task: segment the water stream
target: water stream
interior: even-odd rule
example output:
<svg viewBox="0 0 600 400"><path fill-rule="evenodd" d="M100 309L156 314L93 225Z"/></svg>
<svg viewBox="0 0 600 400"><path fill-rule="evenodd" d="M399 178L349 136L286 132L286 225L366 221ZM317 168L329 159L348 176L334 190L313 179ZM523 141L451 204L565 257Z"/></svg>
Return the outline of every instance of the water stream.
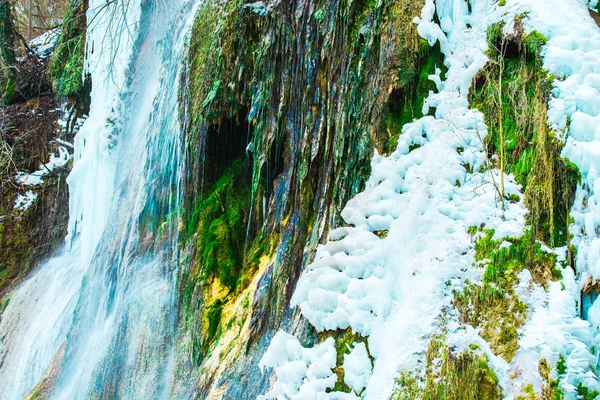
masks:
<svg viewBox="0 0 600 400"><path fill-rule="evenodd" d="M188 38L198 0L120 0L110 3L103 0L91 0L88 15L88 71L92 74L93 88L90 115L75 140L75 163L68 181L70 192L70 226L65 249L42 266L11 295L11 300L0 321L0 399L21 399L33 389L59 354L65 354L53 395L59 399L100 398L169 398L173 342L177 309L176 279L178 262L177 245L181 219L181 180L183 175L185 115L180 112L178 96Z"/></svg>

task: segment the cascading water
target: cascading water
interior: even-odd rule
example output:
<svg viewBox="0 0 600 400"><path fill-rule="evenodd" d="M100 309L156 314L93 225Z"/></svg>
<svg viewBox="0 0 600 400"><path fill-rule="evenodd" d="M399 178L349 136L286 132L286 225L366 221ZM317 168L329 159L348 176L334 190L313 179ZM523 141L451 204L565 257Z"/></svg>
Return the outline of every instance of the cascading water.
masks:
<svg viewBox="0 0 600 400"><path fill-rule="evenodd" d="M178 92L187 40L198 0L119 0L115 2L91 0L88 13L88 70L92 76L93 85L90 115L76 138L75 164L69 182L71 199L69 232L66 249L44 265L14 292L0 322L0 399L21 399L31 391L51 364L62 363L54 391L54 398L162 398L168 396L177 300L176 284L177 248L181 204L180 181L182 177L185 119L179 111Z"/></svg>

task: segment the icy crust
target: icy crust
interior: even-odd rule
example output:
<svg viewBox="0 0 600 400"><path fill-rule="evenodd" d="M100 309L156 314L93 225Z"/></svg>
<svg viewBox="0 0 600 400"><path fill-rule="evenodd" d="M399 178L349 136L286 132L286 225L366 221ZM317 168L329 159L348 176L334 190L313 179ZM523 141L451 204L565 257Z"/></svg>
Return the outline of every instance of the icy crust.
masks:
<svg viewBox="0 0 600 400"><path fill-rule="evenodd" d="M467 97L473 77L486 63L486 17L490 9L487 1L473 1L471 14L463 0L437 2L437 12L442 26L434 23L435 2L428 0L419 19L419 33L432 45L439 41L449 69L443 82L439 72L429 78L436 82L439 93L430 93L423 110L435 109L435 116L428 116L405 126L396 151L389 157L374 156L371 175L365 190L348 203L341 215L349 226L332 231L329 243L319 247L314 263L310 265L299 280L292 302L318 331L350 328L368 338L369 350L374 359L374 369L362 397L374 399L390 398L399 370L413 370L420 367L430 339L438 327L442 310L451 307L451 288L474 274L469 271L474 261L473 243L467 231L472 226L494 229L496 239L522 235L525 222L525 211L521 203L513 203L499 199L500 173L483 167L486 160L482 142L488 132L482 113L469 108ZM519 195L520 189L511 176L505 176L505 195Z"/></svg>

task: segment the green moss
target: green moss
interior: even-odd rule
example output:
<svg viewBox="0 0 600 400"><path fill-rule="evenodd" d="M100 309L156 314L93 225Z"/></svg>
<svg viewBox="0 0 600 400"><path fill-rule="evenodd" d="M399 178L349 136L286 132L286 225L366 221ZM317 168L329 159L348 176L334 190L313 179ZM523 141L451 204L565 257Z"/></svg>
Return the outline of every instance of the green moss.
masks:
<svg viewBox="0 0 600 400"><path fill-rule="evenodd" d="M495 56L494 52L497 48L496 46L501 40L503 36L503 29L505 26L504 20L493 24L488 27L486 34L487 41L490 46L491 55Z"/></svg>
<svg viewBox="0 0 600 400"><path fill-rule="evenodd" d="M244 170L244 159L237 159L223 173L216 183L211 186L197 203L187 226L187 233L189 237L196 233L198 262L206 277L214 275L226 286L233 290L236 286L241 274L246 233L245 231L250 202L250 188L248 176Z"/></svg>
<svg viewBox="0 0 600 400"><path fill-rule="evenodd" d="M521 389L521 395L516 395L516 400L538 400L538 397L537 397L534 389L532 384L530 383L526 385Z"/></svg>
<svg viewBox="0 0 600 400"><path fill-rule="evenodd" d="M466 287L463 292L455 292L454 305L460 313L462 321L476 327L481 327L481 337L487 341L494 353L509 361L514 357L518 348L518 330L525 322L527 306L513 293L508 293L504 290L495 287L488 282L480 286L471 284Z"/></svg>
<svg viewBox="0 0 600 400"><path fill-rule="evenodd" d="M357 50L360 52L360 48L364 45L364 37L362 29L368 21L369 17L372 17L377 10L379 4L380 8L383 4L378 2L377 0L363 0L365 1L353 2L353 1L346 3L350 5L349 16L348 21L350 36L348 51ZM353 45L355 49L351 49Z"/></svg>
<svg viewBox="0 0 600 400"><path fill-rule="evenodd" d="M86 91L83 73L84 69L86 34L86 8L84 0L72 0L65 15L60 36L55 50L49 64L48 72L53 85L54 92L60 96L78 98L82 98Z"/></svg>
<svg viewBox="0 0 600 400"><path fill-rule="evenodd" d="M189 100L191 106L192 126L197 127L204 121L213 121L224 115L233 116L241 107L243 89L233 84L235 80L249 73L248 66L252 66L254 55L254 48L252 44L252 35L247 31L245 22L250 16L244 12L242 6L246 3L241 0L230 0L221 3L205 2L201 5L194 22L189 58L190 90L192 94ZM246 39L250 45L246 47L242 46ZM243 47L244 52L239 50Z"/></svg>
<svg viewBox="0 0 600 400"><path fill-rule="evenodd" d="M321 8L317 10L314 15L315 20L319 21L319 22L323 20L325 16L325 12L323 8Z"/></svg>
<svg viewBox="0 0 600 400"><path fill-rule="evenodd" d="M186 234L195 240L195 254L192 267L184 271L181 280L181 308L188 330L191 362L199 366L203 359L210 355L211 346L218 341L223 329L228 329L228 325L224 325L223 311L232 301L236 301L251 282L264 259L273 253L279 236L275 234L268 236L261 234L247 239L252 242L246 245L246 229L249 215L250 193L250 174L246 171L247 161L243 158L239 158L231 163L222 173L215 183L206 189L196 204L186 226Z"/></svg>
<svg viewBox="0 0 600 400"><path fill-rule="evenodd" d="M6 309L10 303L11 299L10 296L7 296L4 301L1 308L0 309L0 315L3 314Z"/></svg>
<svg viewBox="0 0 600 400"><path fill-rule="evenodd" d="M531 383L524 386L521 390L521 394L515 397L516 400L563 400L565 397L565 393L560 387L560 383L566 372L566 359L561 355L556 366L556 371L557 379L553 378L552 373L552 367L546 358L539 359L538 370L543 383L541 393L536 393Z"/></svg>
<svg viewBox="0 0 600 400"><path fill-rule="evenodd" d="M0 287L4 286L4 284L6 280L8 273L8 272L5 268L4 270L0 270Z"/></svg>
<svg viewBox="0 0 600 400"><path fill-rule="evenodd" d="M577 386L577 393L579 397L580 400L593 400L600 396L600 392L599 392L595 390L590 391L590 389L585 386L580 382Z"/></svg>
<svg viewBox="0 0 600 400"><path fill-rule="evenodd" d="M517 279L517 274L524 269L528 269L537 283L545 287L549 279L556 280L561 278L560 271L556 270L557 256L543 250L541 244L535 240L531 230L526 230L521 238L506 238L499 240L493 240L494 230L485 230L482 238L478 239L475 245L476 253L475 257L477 261L485 261L486 268L483 277L484 283L490 283L507 290L513 286ZM504 242L508 242L511 246L500 246Z"/></svg>
<svg viewBox="0 0 600 400"><path fill-rule="evenodd" d="M222 310L224 303L222 299L218 299L208 306L206 313L208 323L207 326L207 330L205 342L205 350L215 337L216 337L221 320Z"/></svg>
<svg viewBox="0 0 600 400"><path fill-rule="evenodd" d="M538 365L538 370L543 381L545 383L542 388L542 400L564 400L564 394L563 390L559 387L561 376L559 375L558 379L554 379L551 374L552 370L552 367L549 363L546 358L541 358Z"/></svg>
<svg viewBox="0 0 600 400"><path fill-rule="evenodd" d="M577 168L561 156L563 144L547 126L547 103L553 80L542 67L541 50L548 40L535 30L528 35L518 34L509 39L502 36L503 23L497 23L488 28L487 37L490 47L488 54L492 60L476 78L471 93L471 104L484 113L490 131L484 142L489 156L498 155L498 160L494 166L508 174L513 173L518 183L522 185L526 206L529 210L528 223L532 226L535 239L543 241L552 247L568 245L568 216L580 177ZM523 32L519 17L515 20L516 32Z"/></svg>
<svg viewBox="0 0 600 400"><path fill-rule="evenodd" d="M6 215L2 225L0 225L1 230L0 235L0 288L8 286L16 278L28 270L35 252L31 235L32 230L31 221L33 209L29 209L26 214L22 216Z"/></svg>
<svg viewBox="0 0 600 400"><path fill-rule="evenodd" d="M561 377L565 374L567 370L567 366L565 357L561 354L559 357L559 362L558 360L556 368L558 376Z"/></svg>
<svg viewBox="0 0 600 400"><path fill-rule="evenodd" d="M435 83L429 79L429 76L435 74L438 67L441 71L442 81L447 69L443 63L443 56L438 43L434 47L430 47L425 40L421 40L419 49L416 60L415 65L407 68L401 65L398 69L398 73L399 89L393 94L389 104L386 119L386 127L389 134L390 138L385 150L386 154L390 154L396 149L399 137L404 125L424 116L422 111L425 98L429 95L430 91L436 91Z"/></svg>
<svg viewBox="0 0 600 400"><path fill-rule="evenodd" d="M547 44L548 40L545 36L537 31L533 31L526 35L524 39L525 45L528 52L536 58L541 59L541 52L543 47Z"/></svg>
<svg viewBox="0 0 600 400"><path fill-rule="evenodd" d="M418 375L414 372L404 371L396 381L396 388L391 400L413 400L419 398L425 400L484 400L501 399L502 397L498 379L489 365L487 357L476 349L466 349L457 354L444 342L443 338L437 337L430 342L426 357L425 376Z"/></svg>
<svg viewBox="0 0 600 400"><path fill-rule="evenodd" d="M484 230L483 235L475 242L475 259L485 267L481 285L468 283L462 292L454 291L454 305L459 310L462 321L476 327L481 327L481 335L490 345L495 354L500 355L508 361L512 360L518 348L518 330L525 322L527 307L514 292L514 287L518 282L518 274L524 269L528 269L536 282L545 287L549 280L561 279L561 272L556 267L557 259L555 255L544 251L539 243L534 238L531 230L527 230L521 238L505 238L501 240L493 240L494 230ZM469 233L473 235L476 229L469 229ZM506 242L509 246L501 245Z"/></svg>

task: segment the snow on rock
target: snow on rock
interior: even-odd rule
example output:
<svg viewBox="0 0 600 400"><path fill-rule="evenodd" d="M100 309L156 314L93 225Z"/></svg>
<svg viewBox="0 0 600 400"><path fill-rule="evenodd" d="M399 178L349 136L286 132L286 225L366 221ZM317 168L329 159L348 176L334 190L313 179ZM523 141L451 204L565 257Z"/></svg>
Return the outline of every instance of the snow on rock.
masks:
<svg viewBox="0 0 600 400"><path fill-rule="evenodd" d="M365 344L361 342L357 342L353 344L353 348L349 354L345 354L343 363L344 373L344 381L351 389L360 394L366 386L372 374L372 365Z"/></svg>
<svg viewBox="0 0 600 400"><path fill-rule="evenodd" d="M58 41L61 32L61 28L56 28L46 32L30 41L29 46L31 48L35 51L36 54L42 58L47 58L52 52Z"/></svg>
<svg viewBox="0 0 600 400"><path fill-rule="evenodd" d="M40 186L43 182L42 176L47 172L44 170L39 170L33 173L18 172L15 176L15 178L19 184L26 186Z"/></svg>
<svg viewBox="0 0 600 400"><path fill-rule="evenodd" d="M38 186L44 183L43 177L53 172L57 168L62 167L68 163L72 156L64 146L58 146L58 154L50 154L50 159L48 163L41 164L38 170L32 173L18 172L15 177L18 183L25 186Z"/></svg>
<svg viewBox="0 0 600 400"><path fill-rule="evenodd" d="M273 368L277 377L277 381L272 389L263 396L259 396L258 400L277 399L304 400L302 399L335 400L356 399L356 396L345 393L326 393L326 389L332 389L337 380L337 376L332 370L336 365L336 352L334 338L329 338L311 348L304 348L295 337L280 330L272 340L271 344L259 363L260 369Z"/></svg>
<svg viewBox="0 0 600 400"><path fill-rule="evenodd" d="M19 194L15 200L14 204L14 208L20 211L25 211L34 203L38 196L38 194L34 193L31 191L27 191L25 195L23 195Z"/></svg>

